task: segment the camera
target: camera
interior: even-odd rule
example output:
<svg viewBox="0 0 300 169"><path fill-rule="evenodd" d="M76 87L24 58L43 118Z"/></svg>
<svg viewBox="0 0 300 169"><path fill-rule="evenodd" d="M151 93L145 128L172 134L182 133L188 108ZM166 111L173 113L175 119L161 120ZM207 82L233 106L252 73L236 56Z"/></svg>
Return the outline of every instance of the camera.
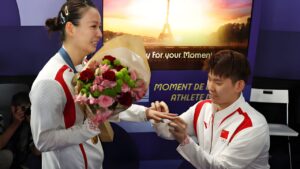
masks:
<svg viewBox="0 0 300 169"><path fill-rule="evenodd" d="M0 133L4 132L4 119L2 114L0 114Z"/></svg>
<svg viewBox="0 0 300 169"><path fill-rule="evenodd" d="M30 106L22 106L21 109L22 107L22 112L23 110L26 116L30 116L31 115L31 111Z"/></svg>

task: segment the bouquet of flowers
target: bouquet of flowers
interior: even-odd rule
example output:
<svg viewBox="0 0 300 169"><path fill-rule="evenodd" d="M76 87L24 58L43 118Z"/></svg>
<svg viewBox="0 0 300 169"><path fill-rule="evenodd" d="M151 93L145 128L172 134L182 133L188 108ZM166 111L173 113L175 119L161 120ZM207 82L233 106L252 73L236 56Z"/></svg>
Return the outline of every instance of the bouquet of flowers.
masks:
<svg viewBox="0 0 300 169"><path fill-rule="evenodd" d="M150 69L146 57L146 55L142 40L133 36L125 35L108 41L91 59L80 73L75 76L75 96L74 100L82 106L87 117L91 119L94 124L102 126L104 127L100 127L101 133L100 137L102 141L112 141L113 137L113 132L110 125L106 120L111 116L115 115L125 110L132 105L132 103L141 99L147 92L150 80ZM112 138L101 138L101 135L112 135Z"/></svg>

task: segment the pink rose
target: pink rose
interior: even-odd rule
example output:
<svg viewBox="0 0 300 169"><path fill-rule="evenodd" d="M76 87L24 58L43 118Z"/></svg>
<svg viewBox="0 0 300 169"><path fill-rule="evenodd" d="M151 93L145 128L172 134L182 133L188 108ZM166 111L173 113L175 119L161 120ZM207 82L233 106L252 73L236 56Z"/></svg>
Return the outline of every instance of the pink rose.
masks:
<svg viewBox="0 0 300 169"><path fill-rule="evenodd" d="M123 83L122 86L121 91L124 93L128 92L129 90L130 92L130 87L125 83Z"/></svg>
<svg viewBox="0 0 300 169"><path fill-rule="evenodd" d="M105 88L112 88L116 86L117 84L115 81L103 80L101 84L101 86L103 86Z"/></svg>
<svg viewBox="0 0 300 169"><path fill-rule="evenodd" d="M109 70L110 67L108 67L110 66L105 64L101 66L100 69L101 72L105 72L105 71Z"/></svg>
<svg viewBox="0 0 300 169"><path fill-rule="evenodd" d="M103 108L107 108L113 104L114 103L114 99L111 97L105 95L101 95L98 99L99 102L97 103Z"/></svg>
<svg viewBox="0 0 300 169"><path fill-rule="evenodd" d="M87 99L86 95L81 95L80 93L79 95L75 95L73 99L74 99L75 102L80 102L78 103L83 104L88 102L88 97Z"/></svg>
<svg viewBox="0 0 300 169"><path fill-rule="evenodd" d="M91 97L90 99L89 97L89 103L92 104L98 104L98 99L96 98Z"/></svg>
<svg viewBox="0 0 300 169"><path fill-rule="evenodd" d="M94 117L93 116L92 122L97 126L101 123L105 121L112 115L112 111L106 110L108 111L102 112L99 110L97 110L97 112Z"/></svg>
<svg viewBox="0 0 300 169"><path fill-rule="evenodd" d="M136 80L137 79L137 75L136 71L132 70L130 73L130 76L132 80Z"/></svg>

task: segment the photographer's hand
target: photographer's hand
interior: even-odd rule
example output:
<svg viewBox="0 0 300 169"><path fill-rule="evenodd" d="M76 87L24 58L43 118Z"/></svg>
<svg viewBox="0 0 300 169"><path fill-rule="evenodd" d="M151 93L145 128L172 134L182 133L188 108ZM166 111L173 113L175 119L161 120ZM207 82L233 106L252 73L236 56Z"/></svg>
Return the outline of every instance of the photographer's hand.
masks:
<svg viewBox="0 0 300 169"><path fill-rule="evenodd" d="M13 120L13 124L18 126L24 121L25 117L25 113L23 109L19 106L12 106L12 110L11 108L12 112Z"/></svg>
<svg viewBox="0 0 300 169"><path fill-rule="evenodd" d="M13 135L20 125L24 119L25 117L24 112L21 107L17 106L12 106L11 109L12 114L13 118L13 121L4 132L4 133L0 135L0 149L2 149L7 143Z"/></svg>

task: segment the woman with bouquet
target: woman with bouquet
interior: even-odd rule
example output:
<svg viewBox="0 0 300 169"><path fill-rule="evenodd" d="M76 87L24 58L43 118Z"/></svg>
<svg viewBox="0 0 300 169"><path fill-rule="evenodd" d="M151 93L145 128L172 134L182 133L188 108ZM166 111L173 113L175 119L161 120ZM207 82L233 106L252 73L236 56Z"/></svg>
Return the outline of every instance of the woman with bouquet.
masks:
<svg viewBox="0 0 300 169"><path fill-rule="evenodd" d="M96 143L91 143L91 138L97 135L101 132L95 124L89 118L85 119L84 115L78 105L74 103L73 99L75 95L72 84L72 79L77 72L81 70L81 64L84 57L89 54L95 51L99 40L102 36L100 28L101 22L101 18L98 10L90 0L69 0L62 5L57 17L46 20L46 26L50 32L57 31L61 33L62 46L56 54L50 59L39 73L32 86L30 94L31 104L31 125L34 142L36 146L42 153L42 165L44 169L57 169L61 168L66 169L86 168L93 169L101 169L104 156L100 140ZM168 114L160 114L156 112L153 114L147 113L146 108L142 106L133 105L119 116L119 118L136 121L143 121L147 119L153 119L158 120L162 118L167 118Z"/></svg>

